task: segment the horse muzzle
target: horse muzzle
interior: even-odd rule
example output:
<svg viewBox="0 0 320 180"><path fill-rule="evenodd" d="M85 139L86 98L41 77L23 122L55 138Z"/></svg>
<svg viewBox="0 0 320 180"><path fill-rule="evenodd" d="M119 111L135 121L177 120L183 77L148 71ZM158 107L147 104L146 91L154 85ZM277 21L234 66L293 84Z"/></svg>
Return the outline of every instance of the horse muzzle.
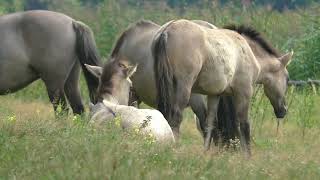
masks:
<svg viewBox="0 0 320 180"><path fill-rule="evenodd" d="M274 109L275 114L277 118L284 118L287 113L287 107L286 106L282 106L282 107L278 109Z"/></svg>

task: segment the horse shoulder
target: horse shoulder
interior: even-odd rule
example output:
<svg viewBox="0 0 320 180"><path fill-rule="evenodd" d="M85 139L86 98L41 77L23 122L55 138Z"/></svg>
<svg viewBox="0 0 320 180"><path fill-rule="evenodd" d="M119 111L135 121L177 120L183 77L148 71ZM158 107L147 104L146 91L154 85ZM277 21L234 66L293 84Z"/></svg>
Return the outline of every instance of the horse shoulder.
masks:
<svg viewBox="0 0 320 180"><path fill-rule="evenodd" d="M227 30L223 30L232 40L233 41L232 45L236 56L235 55L236 60L234 66L235 64L236 69L235 70L235 75L232 84L233 87L243 87L241 86L247 87L254 82L260 71L260 66L256 58L253 53L251 48L248 43L246 39L239 34L233 31Z"/></svg>

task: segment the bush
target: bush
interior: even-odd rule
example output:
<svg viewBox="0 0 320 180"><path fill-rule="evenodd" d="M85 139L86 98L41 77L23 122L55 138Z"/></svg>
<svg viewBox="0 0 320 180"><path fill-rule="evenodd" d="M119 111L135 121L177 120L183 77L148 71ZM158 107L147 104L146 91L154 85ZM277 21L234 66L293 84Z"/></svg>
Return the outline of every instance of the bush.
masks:
<svg viewBox="0 0 320 180"><path fill-rule="evenodd" d="M300 40L298 40L296 50L295 56L294 60L295 59L289 67L289 70L291 74L291 78L294 79L309 79L307 78L315 79L319 79L320 77L320 28L318 28L307 34Z"/></svg>

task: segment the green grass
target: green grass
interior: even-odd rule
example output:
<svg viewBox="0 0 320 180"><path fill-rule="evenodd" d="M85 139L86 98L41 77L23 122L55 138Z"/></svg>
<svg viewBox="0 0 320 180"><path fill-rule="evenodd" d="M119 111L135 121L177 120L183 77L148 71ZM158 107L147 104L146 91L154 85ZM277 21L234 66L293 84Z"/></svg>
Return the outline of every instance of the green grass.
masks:
<svg viewBox="0 0 320 180"><path fill-rule="evenodd" d="M124 132L112 123L98 129L94 129L85 123L86 117L75 117L71 116L55 119L50 104L45 100L34 100L19 98L17 94L0 97L0 179L271 179L318 179L320 175L320 160L319 155L320 143L319 139L320 129L319 113L320 100L319 96L309 89L296 90L291 88L288 93L290 112L281 124L277 134L276 122L271 107L268 101L260 91L255 96L250 113L252 121L253 141L252 145L253 155L251 159L245 159L242 153L238 150L221 150L214 148L208 152L204 152L201 138L195 127L193 116L190 110L186 110L181 130L181 140L175 145L161 147L148 138L144 138L134 133Z"/></svg>

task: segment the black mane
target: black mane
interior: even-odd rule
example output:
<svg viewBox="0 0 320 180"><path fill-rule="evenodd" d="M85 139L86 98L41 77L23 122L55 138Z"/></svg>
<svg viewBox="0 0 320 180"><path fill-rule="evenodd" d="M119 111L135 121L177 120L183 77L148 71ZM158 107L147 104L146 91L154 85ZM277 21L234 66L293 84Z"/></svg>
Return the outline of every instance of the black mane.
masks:
<svg viewBox="0 0 320 180"><path fill-rule="evenodd" d="M265 40L259 32L254 29L254 28L242 25L238 26L234 25L228 25L223 28L235 31L242 35L244 35L248 37L259 44L261 47L263 49L268 53L277 57L280 57L280 55L278 51L267 41Z"/></svg>
<svg viewBox="0 0 320 180"><path fill-rule="evenodd" d="M112 51L111 56L111 57L115 57L118 54L123 43L128 34L132 31L137 27L143 27L153 25L157 25L151 21L143 20L141 20L135 23L136 24L131 25L121 34L116 43Z"/></svg>

